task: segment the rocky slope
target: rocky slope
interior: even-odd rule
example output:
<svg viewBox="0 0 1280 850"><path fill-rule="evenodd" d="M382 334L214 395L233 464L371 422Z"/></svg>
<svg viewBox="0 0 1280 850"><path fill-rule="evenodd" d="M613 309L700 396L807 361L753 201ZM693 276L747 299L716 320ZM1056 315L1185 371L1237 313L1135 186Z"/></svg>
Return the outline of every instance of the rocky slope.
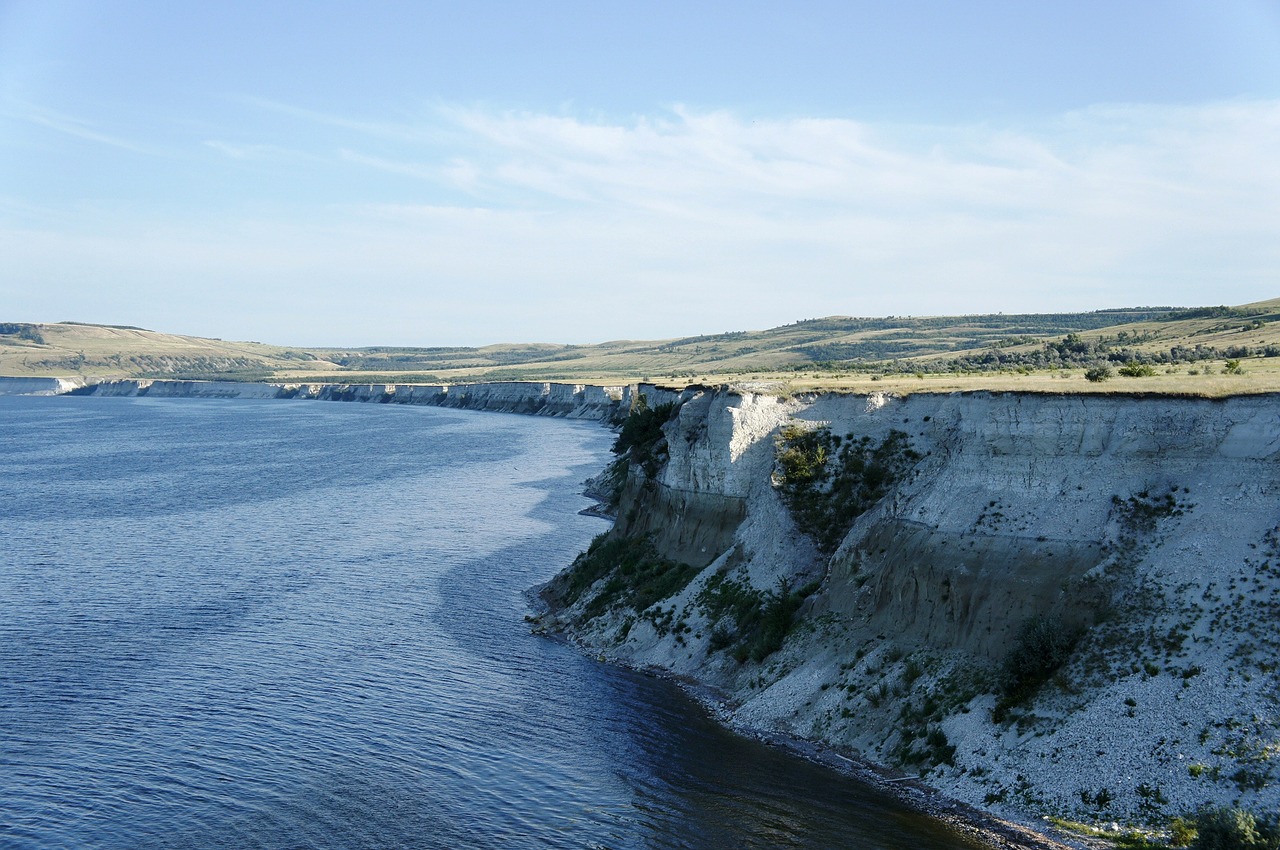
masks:
<svg viewBox="0 0 1280 850"><path fill-rule="evenodd" d="M1274 810L1280 803L1275 757L1280 750L1280 678L1280 408L1274 395L1218 400L998 394L779 397L695 388L677 397L647 388L647 407L675 401L661 434L630 449L630 468L617 470L617 525L542 593L551 607L543 624L616 661L666 670L718 689L732 723L800 736L913 774L960 800L1020 818L1054 815L1078 820L1160 825L1207 802Z"/></svg>

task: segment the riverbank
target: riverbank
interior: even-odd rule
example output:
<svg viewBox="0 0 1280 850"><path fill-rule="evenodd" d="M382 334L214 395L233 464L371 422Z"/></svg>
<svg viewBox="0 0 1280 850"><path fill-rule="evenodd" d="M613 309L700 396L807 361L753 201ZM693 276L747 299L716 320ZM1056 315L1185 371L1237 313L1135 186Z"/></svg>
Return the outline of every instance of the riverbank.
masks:
<svg viewBox="0 0 1280 850"><path fill-rule="evenodd" d="M787 752L790 756L816 764L852 779L912 810L943 824L958 835L994 850L1098 850L1115 846L1113 842L1088 839L1064 833L1045 823L1025 822L999 817L990 812L949 797L915 777L862 758L856 753L783 732L744 725L736 716L729 695L692 677L672 675L668 670L652 666L639 667L598 656L598 661L629 667L647 675L672 681L721 725L739 735ZM547 621L548 611L536 588L527 595L531 605L542 612L527 618L533 632L545 638L565 641L589 656L592 648L575 641L556 627L554 617Z"/></svg>
<svg viewBox="0 0 1280 850"><path fill-rule="evenodd" d="M611 422L625 415L633 398L634 387L538 382L507 382L460 384L397 384L285 383L143 379L111 380L91 383L59 378L22 378L0 377L0 395L74 395L104 397L125 397L283 400L287 399L420 405Z"/></svg>

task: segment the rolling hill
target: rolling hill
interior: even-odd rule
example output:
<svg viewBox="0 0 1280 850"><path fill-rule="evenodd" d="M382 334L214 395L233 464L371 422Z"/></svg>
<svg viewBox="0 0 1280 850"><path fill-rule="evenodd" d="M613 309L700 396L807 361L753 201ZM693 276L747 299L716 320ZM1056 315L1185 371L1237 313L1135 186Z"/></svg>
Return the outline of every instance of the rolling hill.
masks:
<svg viewBox="0 0 1280 850"><path fill-rule="evenodd" d="M1232 307L1149 307L1076 313L863 318L839 316L805 320L762 331L742 331L658 341L618 340L589 345L501 344L479 347L295 348L166 334L139 328L72 323L0 323L0 374L12 376L59 376L94 381L113 378L151 378L418 383L518 380L547 380L606 383L653 380L669 384L759 381L782 382L793 388L881 386L886 389L938 389L987 387L1044 389L1043 382L1082 377L1086 369L1107 367L1120 377L1129 364L1146 390L1175 391L1168 379L1220 375L1227 360L1251 361L1228 376L1252 375L1251 386L1267 388L1280 373L1280 299ZM1060 382L1046 388L1067 390Z"/></svg>

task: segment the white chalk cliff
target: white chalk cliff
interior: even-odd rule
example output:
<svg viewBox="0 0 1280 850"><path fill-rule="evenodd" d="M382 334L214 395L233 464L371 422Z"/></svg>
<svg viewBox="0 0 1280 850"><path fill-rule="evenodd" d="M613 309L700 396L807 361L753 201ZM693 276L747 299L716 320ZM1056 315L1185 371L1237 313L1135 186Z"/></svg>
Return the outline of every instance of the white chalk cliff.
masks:
<svg viewBox="0 0 1280 850"><path fill-rule="evenodd" d="M593 420L609 420L616 414L625 394L624 388L545 382L503 382L445 385L393 384L267 383L177 380L127 379L96 383L77 388L63 387L59 392L71 391L79 395L106 396L137 396L183 398L301 399L425 405Z"/></svg>
<svg viewBox="0 0 1280 850"><path fill-rule="evenodd" d="M1274 811L1280 804L1280 401L1272 395L1217 400L1089 395L974 394L891 396L820 395L786 400L757 394L695 389L665 428L667 460L651 480L634 466L623 489L614 535L649 536L662 554L696 567L696 578L643 611L591 602L607 590L604 579L570 602L554 582L545 594L554 607L545 623L609 658L693 678L719 689L733 722L817 740L916 775L956 798L1021 818L1053 814L1084 820L1154 823L1211 802ZM852 527L829 556L799 530L777 489L776 437L789 424L880 442L892 431L905 432L919 459ZM764 593L819 582L798 610L782 648L757 661L712 644L725 619L707 606L708 589L726 578ZM1012 655L1031 622L1078 638L1064 663L1030 693L995 710Z"/></svg>

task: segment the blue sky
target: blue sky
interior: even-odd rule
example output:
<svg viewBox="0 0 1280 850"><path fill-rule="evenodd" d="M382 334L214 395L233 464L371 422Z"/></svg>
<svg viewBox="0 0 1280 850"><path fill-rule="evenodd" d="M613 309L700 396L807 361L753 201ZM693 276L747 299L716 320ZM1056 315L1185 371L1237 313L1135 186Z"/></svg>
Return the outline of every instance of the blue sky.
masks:
<svg viewBox="0 0 1280 850"><path fill-rule="evenodd" d="M173 332L304 345L426 345L653 338L767 327L816 316L1072 310L1143 304L1243 303L1280 294L1280 1L752 3L113 2L0 0L0 320L128 323Z"/></svg>

